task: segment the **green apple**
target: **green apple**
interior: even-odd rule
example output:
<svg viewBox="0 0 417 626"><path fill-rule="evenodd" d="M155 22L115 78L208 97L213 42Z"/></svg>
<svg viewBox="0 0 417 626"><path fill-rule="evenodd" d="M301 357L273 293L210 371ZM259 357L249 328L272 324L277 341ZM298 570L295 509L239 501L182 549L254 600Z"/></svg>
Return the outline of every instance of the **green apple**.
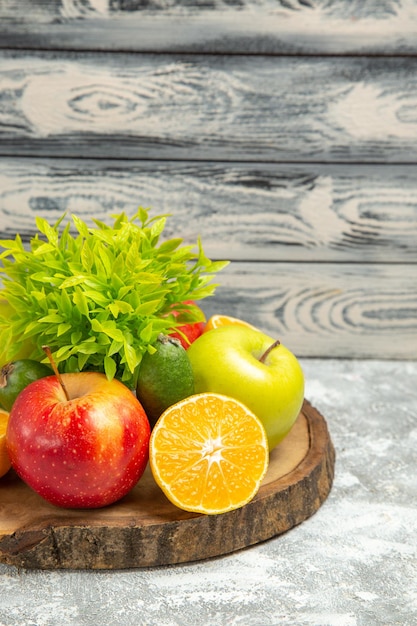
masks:
<svg viewBox="0 0 417 626"><path fill-rule="evenodd" d="M187 353L193 369L195 388L195 392L214 392L227 395L240 401L253 411L264 425L271 450L288 434L299 414L304 400L304 375L297 358L283 345L262 332L252 328L234 325L228 325L211 330L202 335L188 348Z"/></svg>

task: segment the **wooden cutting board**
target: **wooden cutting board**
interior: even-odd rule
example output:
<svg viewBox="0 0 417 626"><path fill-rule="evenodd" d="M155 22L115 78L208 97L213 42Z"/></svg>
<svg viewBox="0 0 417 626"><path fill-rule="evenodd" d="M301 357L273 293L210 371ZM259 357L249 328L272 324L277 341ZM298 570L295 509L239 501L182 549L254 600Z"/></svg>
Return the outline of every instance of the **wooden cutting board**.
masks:
<svg viewBox="0 0 417 626"><path fill-rule="evenodd" d="M167 500L154 481L148 468L136 487L124 498L116 504L98 510L70 510L58 508L44 501L26 485L11 470L0 482L0 561L20 567L52 569L113 569L156 566L199 560L226 554L252 545L280 534L305 520L315 512L326 498L331 488L334 472L335 454L325 420L306 400L292 431L279 446L272 451L268 472L258 493L252 501L240 509L220 515L209 516L185 512L177 508Z"/></svg>

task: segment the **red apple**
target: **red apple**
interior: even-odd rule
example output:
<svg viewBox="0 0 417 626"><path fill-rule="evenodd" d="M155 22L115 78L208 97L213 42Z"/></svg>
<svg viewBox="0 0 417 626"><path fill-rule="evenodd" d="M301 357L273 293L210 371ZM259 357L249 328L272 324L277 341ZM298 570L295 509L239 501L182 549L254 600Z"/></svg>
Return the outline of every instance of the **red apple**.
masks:
<svg viewBox="0 0 417 626"><path fill-rule="evenodd" d="M191 344L204 332L205 321L187 323L178 327L173 332L169 333L170 336L178 339L181 343L184 349L188 349ZM198 309L201 313L201 316L204 320L204 312L198 307L194 301L188 300L183 303L185 304L192 305ZM183 313L174 309L171 313L176 317L180 316Z"/></svg>
<svg viewBox="0 0 417 626"><path fill-rule="evenodd" d="M98 508L117 501L130 491L144 472L148 459L150 427L147 417L140 403L124 384L115 379L109 381L104 374L92 372L61 374L62 386L57 376L49 376L32 382L20 392L15 401L10 415L6 436L7 448L13 468L26 483L45 499L55 505L70 508Z"/></svg>

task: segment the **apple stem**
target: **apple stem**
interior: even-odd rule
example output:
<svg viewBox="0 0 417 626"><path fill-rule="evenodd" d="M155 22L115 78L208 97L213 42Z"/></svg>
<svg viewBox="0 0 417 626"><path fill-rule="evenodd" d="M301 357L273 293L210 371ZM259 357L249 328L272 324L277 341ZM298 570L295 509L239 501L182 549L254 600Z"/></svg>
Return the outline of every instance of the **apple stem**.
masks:
<svg viewBox="0 0 417 626"><path fill-rule="evenodd" d="M58 370L57 366L54 360L50 349L49 346L42 346L42 349L46 354L50 362L52 368L64 392L67 401L71 400L70 399L68 392L62 379L61 375Z"/></svg>
<svg viewBox="0 0 417 626"><path fill-rule="evenodd" d="M279 346L280 345L280 341L278 340L276 340L267 349L260 358L259 361L262 363L264 363L267 357L274 348Z"/></svg>

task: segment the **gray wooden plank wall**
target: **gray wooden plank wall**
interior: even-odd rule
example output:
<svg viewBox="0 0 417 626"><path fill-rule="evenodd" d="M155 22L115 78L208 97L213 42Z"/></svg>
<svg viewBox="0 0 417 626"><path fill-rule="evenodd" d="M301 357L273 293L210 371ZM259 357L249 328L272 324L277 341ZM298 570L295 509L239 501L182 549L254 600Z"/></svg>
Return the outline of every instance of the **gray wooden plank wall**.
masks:
<svg viewBox="0 0 417 626"><path fill-rule="evenodd" d="M224 53L233 54L384 54L415 54L417 47L417 14L415 0L1 0L0 46L5 48L110 50Z"/></svg>
<svg viewBox="0 0 417 626"><path fill-rule="evenodd" d="M18 231L28 241L36 214L54 220L65 211L106 219L111 212L133 213L140 204L171 215L166 234L183 236L185 242L194 242L200 232L208 255L233 261L221 275L216 296L204 303L207 315L218 310L247 319L279 338L301 357L417 358L417 5L414 0L337 0L213 0L180 2L175 0L0 0L0 237L11 237Z"/></svg>

